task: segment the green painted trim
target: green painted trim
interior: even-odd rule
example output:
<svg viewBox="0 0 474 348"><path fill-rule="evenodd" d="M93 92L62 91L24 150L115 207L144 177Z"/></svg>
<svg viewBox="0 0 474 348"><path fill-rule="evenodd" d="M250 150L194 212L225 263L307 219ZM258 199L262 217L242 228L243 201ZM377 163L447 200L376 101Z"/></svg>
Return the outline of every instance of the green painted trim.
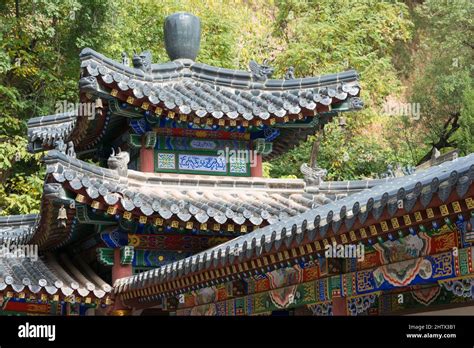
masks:
<svg viewBox="0 0 474 348"><path fill-rule="evenodd" d="M141 148L141 136L137 134L134 134L130 133L129 136L129 145L134 148Z"/></svg>
<svg viewBox="0 0 474 348"><path fill-rule="evenodd" d="M135 111L123 110L120 106L117 99L114 96L112 100L109 104L109 108L112 114L129 118L137 119L138 118L142 118L143 116L143 111L145 110Z"/></svg>
<svg viewBox="0 0 474 348"><path fill-rule="evenodd" d="M76 216L79 222L82 223L90 224L95 225L115 225L116 221L111 218L100 216L90 211L89 206L88 206L84 204L77 204L76 202Z"/></svg>
<svg viewBox="0 0 474 348"><path fill-rule="evenodd" d="M123 265L131 265L134 257L134 247L132 246L122 246L120 250L120 263Z"/></svg>
<svg viewBox="0 0 474 348"><path fill-rule="evenodd" d="M114 264L114 249L110 248L97 248L97 260L102 264L106 266L113 266Z"/></svg>

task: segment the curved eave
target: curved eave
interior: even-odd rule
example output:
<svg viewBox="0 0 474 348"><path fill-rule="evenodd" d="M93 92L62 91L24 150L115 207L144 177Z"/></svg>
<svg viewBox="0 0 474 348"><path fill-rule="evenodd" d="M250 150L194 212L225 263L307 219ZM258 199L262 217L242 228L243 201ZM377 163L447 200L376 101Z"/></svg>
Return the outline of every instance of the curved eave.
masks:
<svg viewBox="0 0 474 348"><path fill-rule="evenodd" d="M331 200L321 193L305 194L305 182L300 179L275 179L228 177L224 178L202 175L185 175L150 173L128 170L127 176L120 176L113 170L98 167L70 157L56 151L50 151L45 158L50 185L59 185L76 196L76 201L89 205L95 203L96 209L105 210L109 207L114 207L115 214L130 212L134 218L147 217L151 221L158 217L164 220L172 219L184 223L188 222L248 225L270 224L301 213L317 205Z"/></svg>
<svg viewBox="0 0 474 348"><path fill-rule="evenodd" d="M27 134L28 138L28 150L31 152L38 152L48 148L54 147L55 142L60 139L64 141L67 140L75 127L78 120L78 116L76 112L68 112L32 118L27 122L28 132Z"/></svg>
<svg viewBox="0 0 474 348"><path fill-rule="evenodd" d="M118 130L126 128L127 123L124 118L111 115L102 111L102 109L98 109L98 112L92 117L85 117L80 115L76 111L32 118L28 122L28 150L33 153L54 149L57 141L62 141L66 144L71 140L74 144L75 150L80 155L81 151L87 151L94 148L100 141L105 141L116 133Z"/></svg>

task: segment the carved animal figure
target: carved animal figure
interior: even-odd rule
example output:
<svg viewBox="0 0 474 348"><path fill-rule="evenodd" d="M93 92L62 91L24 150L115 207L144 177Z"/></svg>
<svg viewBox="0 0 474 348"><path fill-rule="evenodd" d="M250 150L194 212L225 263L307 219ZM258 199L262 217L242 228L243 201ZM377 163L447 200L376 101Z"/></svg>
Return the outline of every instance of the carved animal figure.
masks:
<svg viewBox="0 0 474 348"><path fill-rule="evenodd" d="M261 65L256 62L257 61L252 60L250 61L249 66L251 72L254 79L259 80L266 80L266 79L271 77L274 71L274 68L273 68L268 65L268 61L266 58Z"/></svg>
<svg viewBox="0 0 474 348"><path fill-rule="evenodd" d="M147 73L151 72L152 56L151 52L149 51L145 51L137 55L136 52L133 56L132 62L134 67L143 71Z"/></svg>
<svg viewBox="0 0 474 348"><path fill-rule="evenodd" d="M293 66L289 66L287 70L284 77L286 81L287 80L295 79L294 68Z"/></svg>
<svg viewBox="0 0 474 348"><path fill-rule="evenodd" d="M112 147L112 153L108 159L107 163L109 168L117 171L118 174L122 176L126 176L127 174L128 164L130 160L130 158L129 153L125 151L121 151L120 147L118 148L118 152L119 153L115 154L115 150Z"/></svg>
<svg viewBox="0 0 474 348"><path fill-rule="evenodd" d="M66 155L70 157L76 158L76 155L73 142L71 141L70 140L67 144L67 146Z"/></svg>
<svg viewBox="0 0 474 348"><path fill-rule="evenodd" d="M54 143L54 148L60 152L66 154L67 145L64 143L63 139L57 139Z"/></svg>
<svg viewBox="0 0 474 348"><path fill-rule="evenodd" d="M309 184L314 185L318 185L322 183L324 178L327 174L327 170L319 167L317 165L313 168L312 168L305 163L303 163L300 168L301 173L304 175L304 180L308 182Z"/></svg>

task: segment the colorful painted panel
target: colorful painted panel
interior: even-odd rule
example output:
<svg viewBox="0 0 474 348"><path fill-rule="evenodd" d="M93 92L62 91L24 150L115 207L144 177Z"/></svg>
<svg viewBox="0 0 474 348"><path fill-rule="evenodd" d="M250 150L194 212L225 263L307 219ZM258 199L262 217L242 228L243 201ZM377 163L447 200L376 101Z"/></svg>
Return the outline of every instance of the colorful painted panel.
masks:
<svg viewBox="0 0 474 348"><path fill-rule="evenodd" d="M358 293L363 293L378 290L385 290L415 284L420 284L432 282L441 279L452 277L455 275L454 268L454 263L453 256L451 252L410 260L400 262L381 266L372 271L369 270L357 272L357 289Z"/></svg>
<svg viewBox="0 0 474 348"><path fill-rule="evenodd" d="M227 239L229 238L201 236L177 235L160 235L128 234L128 244L135 247L137 249L153 249L166 250L199 251L222 243L229 240Z"/></svg>
<svg viewBox="0 0 474 348"><path fill-rule="evenodd" d="M178 308L191 307L197 306L213 302L217 302L224 301L232 297L232 283L227 283L225 284L221 284L214 286L200 289L183 295L183 300L178 304Z"/></svg>
<svg viewBox="0 0 474 348"><path fill-rule="evenodd" d="M231 158L230 161L229 168L229 172L232 173L238 173L243 174L247 173L248 162L247 159L243 158Z"/></svg>
<svg viewBox="0 0 474 348"><path fill-rule="evenodd" d="M428 307L432 309L438 306L458 304L474 304L474 299L470 296L464 296L464 292L457 290L465 287L461 286L452 287L456 282L450 281L447 286L443 285L437 285L430 287L417 289L412 291L404 292L400 294L384 294L379 297L379 302L380 314L396 314L402 312L411 312L422 311ZM454 287L457 289L453 291Z"/></svg>
<svg viewBox="0 0 474 348"><path fill-rule="evenodd" d="M352 316L365 315L374 315L378 314L378 296L375 294L367 294L369 295L360 296L348 299L347 302L347 310L348 314Z"/></svg>
<svg viewBox="0 0 474 348"><path fill-rule="evenodd" d="M317 301L315 292L314 283L305 283L303 284L277 289L266 292L253 295L254 299L254 312L247 314L254 314L272 311L287 308L292 308L307 304L311 304Z"/></svg>
<svg viewBox="0 0 474 348"><path fill-rule="evenodd" d="M365 250L364 260L357 263L357 269L362 270L400 261L407 260L441 252L451 250L458 245L458 231L455 225L449 223L440 227L437 225L430 230L425 232L421 231L416 234L410 234L396 240L388 240L371 246L367 246ZM351 266L346 264L345 268L347 272Z"/></svg>
<svg viewBox="0 0 474 348"><path fill-rule="evenodd" d="M132 265L135 267L159 267L167 264L173 262L180 260L184 258L192 255L192 253L180 252L174 252L163 250L158 251L154 250L142 250L138 249L134 251L134 257Z"/></svg>
<svg viewBox="0 0 474 348"><path fill-rule="evenodd" d="M185 154L178 154L178 168L181 170L196 171L200 171L219 172L224 173L227 171L227 167L226 162L224 157L216 156L197 155Z"/></svg>
<svg viewBox="0 0 474 348"><path fill-rule="evenodd" d="M308 282L317 279L319 275L319 269L313 261L302 265L295 265L292 267L284 268L272 271L265 274L260 274L246 280L247 284L247 293L251 294L270 290L285 286L297 284L303 282Z"/></svg>
<svg viewBox="0 0 474 348"><path fill-rule="evenodd" d="M176 169L175 156L175 154L169 153L158 153L157 156L157 165L158 169L161 169L172 170Z"/></svg>

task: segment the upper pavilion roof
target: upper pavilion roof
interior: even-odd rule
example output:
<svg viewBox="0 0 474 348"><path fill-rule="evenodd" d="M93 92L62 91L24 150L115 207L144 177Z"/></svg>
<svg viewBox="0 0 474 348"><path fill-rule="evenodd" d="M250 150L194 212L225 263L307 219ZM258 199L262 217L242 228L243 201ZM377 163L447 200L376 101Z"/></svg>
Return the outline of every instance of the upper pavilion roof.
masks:
<svg viewBox="0 0 474 348"><path fill-rule="evenodd" d="M83 77L80 84L82 90L107 97L114 96L124 101L133 101L132 105L141 106L145 103L149 103L152 111L159 115L167 110L184 115L194 115L200 118L210 117L217 119L248 121L257 120L265 121L272 119L276 122L289 122L284 116L296 116L300 113L313 116L319 111L330 111L330 106L348 102L345 109L357 109L362 106L359 99L351 99L359 95L358 74L353 70L340 73L304 78L280 79L258 78L251 72L214 67L186 59L180 59L162 64L152 64L150 70L146 71L140 68L130 67L106 57L86 47L80 54Z"/></svg>
<svg viewBox="0 0 474 348"><path fill-rule="evenodd" d="M79 82L80 97L81 103L96 103L95 113L78 108L74 111L31 119L28 124L30 150L35 151L52 148L57 140L72 141L79 152L93 149L98 142L117 135L118 131L128 129L127 119L145 119L153 125L164 119L208 127L282 127L289 125L290 129L281 129L281 135L275 141L275 150L270 156L278 155L313 133L315 128L325 123L339 112L357 110L364 107L360 97L359 75L353 70L318 76L295 78L292 67L288 68L285 78L272 79L273 69L266 62L259 64L254 61L249 62L249 71L230 69L212 66L195 61L199 47L200 33L199 19L189 14L179 13L168 17L165 23L165 43L171 61L160 64L153 64L151 54L147 51L133 57L131 65L127 56L123 54L119 62L89 48L84 48L80 54L81 66L81 78Z"/></svg>

